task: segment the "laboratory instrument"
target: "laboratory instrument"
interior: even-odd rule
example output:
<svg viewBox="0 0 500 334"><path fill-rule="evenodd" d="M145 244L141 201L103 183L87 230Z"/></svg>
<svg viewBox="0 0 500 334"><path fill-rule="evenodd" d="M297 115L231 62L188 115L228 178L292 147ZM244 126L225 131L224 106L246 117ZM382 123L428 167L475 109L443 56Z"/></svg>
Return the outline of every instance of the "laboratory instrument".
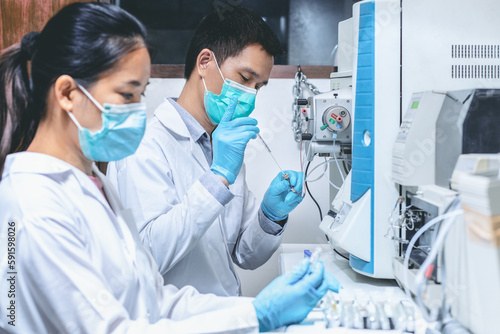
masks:
<svg viewBox="0 0 500 334"><path fill-rule="evenodd" d="M342 69L342 59L352 63L352 168L337 195L331 198L330 213L324 217L320 227L334 246L343 248L350 253L350 265L356 271L365 275L380 278L394 278L392 258L399 255L399 247L395 247L394 241L402 236L389 233L388 216L393 220L394 225L400 224L400 215L404 211L409 227L424 214L419 210L403 210L408 204L405 196L392 178L393 162L392 148L401 132L399 126L410 103L414 93L435 91L434 98L445 109L459 107L466 102L459 95L453 98L435 93L481 88L500 88L500 36L491 32L500 30L500 21L494 18L491 10L487 13L478 6L466 1L445 0L437 2L429 0L376 0L359 2L353 5L353 17L339 26L339 53L339 69ZM428 153L429 140L416 133L410 135L411 145L416 149L408 152L409 156L401 156L400 166L412 164L414 175L401 175L399 181L405 183L417 178L439 180L439 185L447 182L440 173L450 173L455 162L448 158L454 154L456 159L461 152L450 150ZM451 141L456 136L451 127L445 128L446 140ZM425 173L435 164L442 166L434 175ZM488 7L500 10L500 2L488 1ZM433 114L423 121L432 124L437 115ZM449 198L439 204L442 211L449 203ZM456 129L464 119L460 118L454 120ZM459 22L476 22L472 28ZM405 198L405 202L396 204L401 196ZM434 154L434 161L430 162L428 155ZM415 109L414 116L421 110ZM439 209L433 215L439 215Z"/></svg>
<svg viewBox="0 0 500 334"><path fill-rule="evenodd" d="M299 115L300 121L293 124L302 126L300 140L304 141L304 149L306 153L306 159L311 162L316 154L321 157L333 157L334 155L340 158L348 157L351 152L352 138L351 116L352 112L352 87L338 88L332 91L315 95L306 99L302 98L297 98L294 106L295 114Z"/></svg>
<svg viewBox="0 0 500 334"><path fill-rule="evenodd" d="M451 229L445 241L444 248L440 254L443 258L446 277L446 292L444 300L449 308L451 316L471 331L478 334L496 332L500 326L500 321L498 314L500 307L500 170L500 154L468 154L460 156L452 176L452 188L460 194L463 215Z"/></svg>
<svg viewBox="0 0 500 334"><path fill-rule="evenodd" d="M301 90L295 89L293 128L296 141L306 142L308 160L323 155L352 157L352 167L338 193L330 192L330 210L319 225L332 246L342 248L349 252L349 264L357 273L376 278L394 278L415 297L426 318L437 320L442 329L462 326L475 333L492 333L500 326L493 310L499 311L500 292L499 243L500 213L492 208L499 208L498 175L481 175L498 169L494 157L480 158L473 154L500 152L499 122L500 54L500 22L493 13L500 12L500 1L484 1L488 11L469 1L441 0L371 0L353 4L353 17L339 24L338 72L331 75L331 92L322 94L308 85L314 96L303 100ZM340 132L331 127L339 123L338 112L325 113L333 104L323 109L336 91L349 113L349 129ZM295 80L307 85L307 81L299 76ZM353 324L357 316L350 311ZM353 79L349 85L349 70ZM352 93L346 93L352 84Z"/></svg>
<svg viewBox="0 0 500 334"><path fill-rule="evenodd" d="M352 58L352 103L353 108L352 127L352 168L337 195L331 199L330 211L323 219L319 227L328 236L330 243L345 250L350 253L350 266L356 271L365 275L380 278L393 278L391 262L393 254L392 242L384 237L387 218L398 195L397 189L387 174L390 169L390 147L397 132L399 123L399 109L401 89L400 82L400 52L400 39L401 23L399 1L364 1L353 4L353 17L346 27L352 27L351 40L340 39L345 41L344 45L339 44L339 50L350 50ZM375 20L381 15L385 17L384 28L376 30Z"/></svg>
<svg viewBox="0 0 500 334"><path fill-rule="evenodd" d="M396 241L396 256L393 262L395 277L402 282L406 281L402 278L406 273L402 259L405 255L408 242L424 225L432 219L446 212L459 193L450 188L450 180L460 154L475 153L500 153L500 140L497 135L500 130L500 93L500 89L476 89L449 92L431 91L413 94L393 147L393 179L401 188L401 207L395 215L400 218L388 223L392 232L390 237ZM427 257L438 228L431 228L419 238L415 249L411 252L410 261L411 265L418 268ZM440 284L439 269L432 274L433 281Z"/></svg>
<svg viewBox="0 0 500 334"><path fill-rule="evenodd" d="M301 155L301 162L305 171L304 180L308 182L315 182L327 175L329 184L330 197L334 198L350 168L351 160L352 134L353 101L352 94L352 63L344 47L336 52L342 59L338 67L339 71L331 74L330 85L331 91L323 93L313 84L309 81L299 65L295 78L295 83L293 89L294 102L292 106L293 119L292 124L295 140L300 143ZM316 157L325 158L324 166L323 174L313 180L308 177L308 167ZM339 38L350 41L349 34L353 32L349 22L340 22L339 27ZM315 95L305 98L302 86ZM311 173L320 165L316 165L310 172ZM329 169L327 174L328 164L333 163ZM307 190L307 182L303 186ZM327 160L328 156L334 159Z"/></svg>
<svg viewBox="0 0 500 334"><path fill-rule="evenodd" d="M498 180L500 141L497 135L500 130L500 89L474 89L448 92L432 91L413 94L393 149L393 178L401 187L402 200L396 209L395 220L389 221L390 237L395 243L398 254L393 260L394 274L401 286L415 295L427 321L438 321L442 331L445 326L466 327L477 333L490 333L496 325L491 309L500 309L500 276L498 244L494 238L500 225L495 225L499 212L495 209L500 203L500 184ZM438 218L457 212L457 205L461 200L464 212L459 211L456 217L436 222ZM473 220L466 228L466 219ZM477 226L487 226L486 230ZM479 222L474 229L470 227Z"/></svg>

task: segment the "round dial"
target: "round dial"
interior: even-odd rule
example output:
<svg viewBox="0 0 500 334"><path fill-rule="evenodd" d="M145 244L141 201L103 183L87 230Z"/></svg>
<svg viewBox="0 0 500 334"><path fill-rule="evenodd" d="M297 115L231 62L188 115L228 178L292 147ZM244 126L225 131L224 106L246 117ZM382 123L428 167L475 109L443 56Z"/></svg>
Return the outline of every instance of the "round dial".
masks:
<svg viewBox="0 0 500 334"><path fill-rule="evenodd" d="M341 106L331 106L324 111L322 119L323 123L321 130L327 129L332 132L342 132L349 126L350 122L350 115L347 109Z"/></svg>

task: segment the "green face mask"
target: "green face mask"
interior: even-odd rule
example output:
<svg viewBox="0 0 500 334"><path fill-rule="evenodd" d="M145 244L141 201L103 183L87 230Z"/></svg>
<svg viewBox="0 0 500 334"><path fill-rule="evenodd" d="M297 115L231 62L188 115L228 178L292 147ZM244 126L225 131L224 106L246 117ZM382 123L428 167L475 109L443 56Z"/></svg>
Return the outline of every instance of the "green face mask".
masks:
<svg viewBox="0 0 500 334"><path fill-rule="evenodd" d="M233 118L248 117L255 108L255 102L257 90L245 86L228 79L224 79L214 54L212 53L218 69L221 76L224 81L221 93L220 95L216 95L209 91L208 91L203 77L202 80L205 87L204 103L205 109L210 120L215 125L219 124L233 96L238 98L238 104L234 113Z"/></svg>

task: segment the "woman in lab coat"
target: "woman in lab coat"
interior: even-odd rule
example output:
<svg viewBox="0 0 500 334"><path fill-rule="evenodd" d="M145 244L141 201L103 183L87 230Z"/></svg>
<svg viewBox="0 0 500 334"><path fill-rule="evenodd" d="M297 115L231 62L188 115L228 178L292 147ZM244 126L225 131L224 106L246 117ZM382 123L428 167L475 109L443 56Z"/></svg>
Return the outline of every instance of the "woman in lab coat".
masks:
<svg viewBox="0 0 500 334"><path fill-rule="evenodd" d="M102 3L75 3L64 8L50 20L40 34L30 33L23 38L22 43L6 50L0 58L0 167L3 171L0 187L0 284L0 331L19 333L151 333L198 333L249 332L272 329L302 320L328 289L336 289L336 282L324 272L321 262L312 267L305 261L291 274L277 278L255 298L221 297L200 294L191 287L177 288L171 285L164 286L152 257L142 247L133 221L93 162L118 160L134 152L143 136L145 124L145 105L139 101L149 79L150 61L145 44L145 30L137 20L116 6Z"/></svg>

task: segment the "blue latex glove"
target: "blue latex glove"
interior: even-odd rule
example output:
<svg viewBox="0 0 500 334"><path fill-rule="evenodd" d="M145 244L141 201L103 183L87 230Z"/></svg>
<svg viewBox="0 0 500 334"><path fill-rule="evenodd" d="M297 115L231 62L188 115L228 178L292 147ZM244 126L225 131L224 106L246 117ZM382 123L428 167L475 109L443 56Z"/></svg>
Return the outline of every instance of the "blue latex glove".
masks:
<svg viewBox="0 0 500 334"><path fill-rule="evenodd" d="M280 173L274 178L264 196L261 207L266 216L273 221L279 221L284 220L293 209L302 201L303 197L292 191L290 185L291 184L300 195L302 192L303 176L303 172L298 172L287 170ZM283 173L289 173L290 182L282 178Z"/></svg>
<svg viewBox="0 0 500 334"><path fill-rule="evenodd" d="M253 303L259 323L259 330L262 332L273 330L280 327L300 322L306 317L328 290L338 292L340 285L336 279L331 275L325 275L323 261L318 261L311 269L309 259L303 259L294 269L291 273L278 277L273 281L258 294Z"/></svg>
<svg viewBox="0 0 500 334"><path fill-rule="evenodd" d="M213 162L210 169L215 173L227 179L229 184L233 184L242 167L244 156L244 152L250 139L255 139L260 130L257 126L257 120L249 117L241 117L231 121L237 104L237 97L231 98L231 100L219 124L212 135L213 151Z"/></svg>
<svg viewBox="0 0 500 334"><path fill-rule="evenodd" d="M333 275L328 272L324 272L324 278L327 282L328 288L328 290L334 291L334 292L338 293L340 289L343 289L342 285L339 282Z"/></svg>

